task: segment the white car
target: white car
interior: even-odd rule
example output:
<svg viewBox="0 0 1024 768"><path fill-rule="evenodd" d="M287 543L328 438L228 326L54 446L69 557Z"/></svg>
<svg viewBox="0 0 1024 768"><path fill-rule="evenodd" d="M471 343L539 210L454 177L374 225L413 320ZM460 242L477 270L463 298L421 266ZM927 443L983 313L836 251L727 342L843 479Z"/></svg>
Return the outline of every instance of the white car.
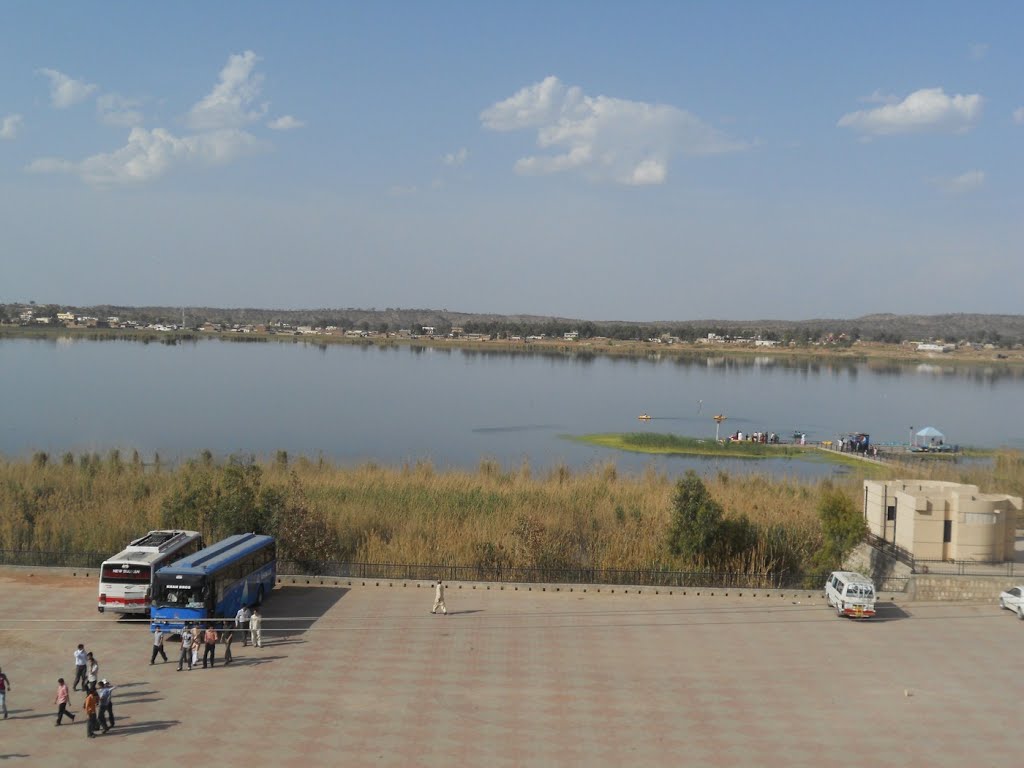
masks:
<svg viewBox="0 0 1024 768"><path fill-rule="evenodd" d="M1024 620L1024 586L1015 586L1001 593L999 599L999 604L1000 608L1004 608L1016 612L1021 619Z"/></svg>

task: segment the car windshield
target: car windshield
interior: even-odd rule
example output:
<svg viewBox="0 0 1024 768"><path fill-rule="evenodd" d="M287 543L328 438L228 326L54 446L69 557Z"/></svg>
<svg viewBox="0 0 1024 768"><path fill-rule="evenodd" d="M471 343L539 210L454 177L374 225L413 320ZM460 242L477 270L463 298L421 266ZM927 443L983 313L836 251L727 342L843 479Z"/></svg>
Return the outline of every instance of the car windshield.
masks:
<svg viewBox="0 0 1024 768"><path fill-rule="evenodd" d="M158 584L156 598L156 602L159 606L189 608L204 608L207 590L203 582L193 584L178 582Z"/></svg>

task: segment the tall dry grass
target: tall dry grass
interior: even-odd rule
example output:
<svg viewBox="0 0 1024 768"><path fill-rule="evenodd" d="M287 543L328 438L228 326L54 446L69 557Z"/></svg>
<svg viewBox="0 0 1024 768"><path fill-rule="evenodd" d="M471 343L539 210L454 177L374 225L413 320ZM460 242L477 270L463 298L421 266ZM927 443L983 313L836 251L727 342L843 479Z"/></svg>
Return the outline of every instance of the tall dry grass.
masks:
<svg viewBox="0 0 1024 768"><path fill-rule="evenodd" d="M368 464L353 467L303 459L288 461L259 462L262 486L287 491L297 481L308 505L324 517L337 534L339 557L358 562L474 565L497 568L515 566L685 570L692 565L669 554L666 540L675 488L674 479L652 470L637 474L620 473L612 463L574 472L560 465L537 473L527 465L508 471L485 459L475 471L437 471L428 463L391 467ZM136 535L165 524L164 503L178 488L186 467L155 469L111 457L85 456L58 461L35 459L0 461L0 549L115 552ZM806 564L823 541L817 505L827 487L843 489L859 506L862 476L852 472L838 479L812 480L718 473L703 478L711 496L721 504L727 517L745 515L762 530L776 533L728 567L746 572L771 570L784 562ZM972 482L987 492L1024 492L1024 458L1018 453L1004 453L989 466L940 464L893 470L893 476ZM222 463L203 463L216 486Z"/></svg>

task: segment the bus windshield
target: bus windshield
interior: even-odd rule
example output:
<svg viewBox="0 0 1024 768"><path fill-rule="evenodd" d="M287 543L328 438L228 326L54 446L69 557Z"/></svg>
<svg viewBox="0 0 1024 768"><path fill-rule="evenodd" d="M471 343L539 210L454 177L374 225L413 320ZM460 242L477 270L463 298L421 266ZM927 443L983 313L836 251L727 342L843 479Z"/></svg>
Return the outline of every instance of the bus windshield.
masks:
<svg viewBox="0 0 1024 768"><path fill-rule="evenodd" d="M127 563L121 564L105 563L102 568L101 582L112 584L139 584L149 586L151 570L149 564L131 564Z"/></svg>
<svg viewBox="0 0 1024 768"><path fill-rule="evenodd" d="M179 581L160 583L156 586L155 604L164 607L195 608L199 609L204 608L208 592L205 580L199 579L194 581Z"/></svg>

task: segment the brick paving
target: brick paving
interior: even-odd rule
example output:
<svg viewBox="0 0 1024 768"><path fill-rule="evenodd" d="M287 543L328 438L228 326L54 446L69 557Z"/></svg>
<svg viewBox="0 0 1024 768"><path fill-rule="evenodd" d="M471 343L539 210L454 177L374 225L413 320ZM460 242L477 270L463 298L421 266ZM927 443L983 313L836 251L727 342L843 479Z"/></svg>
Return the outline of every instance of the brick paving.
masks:
<svg viewBox="0 0 1024 768"><path fill-rule="evenodd" d="M993 605L933 603L886 605L873 623L839 620L818 598L667 596L469 589L448 585L449 616L431 615L432 589L413 586L332 588L287 586L274 591L265 607L267 643L262 650L235 645L236 664L176 673L173 645L167 646L172 662L149 667L150 637L144 628L96 614L93 582L49 577L23 578L0 572L0 665L12 680L9 720L0 722L0 761L5 765L181 765L568 766L847 766L1007 766L1020 764L1015 718L1024 697L1024 678L1018 656L1024 623ZM114 693L116 729L87 742L83 719L54 728L56 677L73 678L72 650L79 641L95 652L103 676L120 686ZM73 693L72 706L80 713L83 696Z"/></svg>

